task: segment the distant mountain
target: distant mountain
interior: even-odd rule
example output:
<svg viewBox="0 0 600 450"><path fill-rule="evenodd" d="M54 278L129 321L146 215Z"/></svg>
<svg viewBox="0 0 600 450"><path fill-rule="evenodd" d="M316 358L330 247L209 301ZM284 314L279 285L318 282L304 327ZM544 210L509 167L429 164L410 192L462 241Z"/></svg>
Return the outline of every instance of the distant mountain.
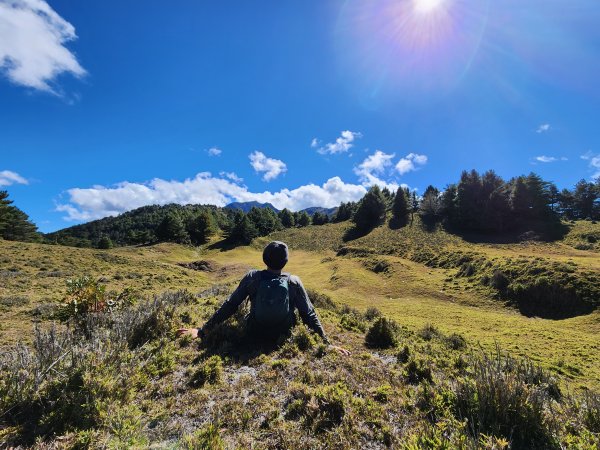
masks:
<svg viewBox="0 0 600 450"><path fill-rule="evenodd" d="M276 212L280 211L270 203L262 203L255 201L250 201L248 202L234 202L229 204L224 207L230 209L237 209L241 210L246 213L250 211L252 207L263 208L268 208Z"/></svg>
<svg viewBox="0 0 600 450"><path fill-rule="evenodd" d="M319 212L325 214L329 217L331 218L336 212L338 208L336 207L329 208L319 207L310 207L302 210L301 209L301 213L302 211L306 212L309 216L313 216L316 212Z"/></svg>

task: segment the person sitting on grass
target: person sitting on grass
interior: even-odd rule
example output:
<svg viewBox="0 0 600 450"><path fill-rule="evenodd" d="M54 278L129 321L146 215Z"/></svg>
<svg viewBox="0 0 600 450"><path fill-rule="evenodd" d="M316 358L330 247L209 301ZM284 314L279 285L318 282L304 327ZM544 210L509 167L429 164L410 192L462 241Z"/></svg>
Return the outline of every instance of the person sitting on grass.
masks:
<svg viewBox="0 0 600 450"><path fill-rule="evenodd" d="M263 252L263 260L267 267L266 270L251 270L244 277L237 288L231 295L206 323L202 328L182 328L177 331L178 336L188 335L194 338L203 338L214 326L223 322L233 315L246 298L250 298L250 311L246 318L246 329L251 334L269 340L275 341L281 336L289 335L296 322L295 310L297 309L304 324L318 334L330 348L346 356L350 354L348 350L331 344L327 337L313 306L299 277L281 271L288 261L288 247L284 242L274 241L266 246Z"/></svg>

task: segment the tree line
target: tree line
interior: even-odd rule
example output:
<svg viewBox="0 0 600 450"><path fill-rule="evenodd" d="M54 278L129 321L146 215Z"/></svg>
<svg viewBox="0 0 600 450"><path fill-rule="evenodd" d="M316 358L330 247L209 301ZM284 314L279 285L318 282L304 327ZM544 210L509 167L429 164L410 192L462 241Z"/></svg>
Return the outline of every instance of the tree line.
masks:
<svg viewBox="0 0 600 450"><path fill-rule="evenodd" d="M450 184L442 190L430 185L421 195L402 186L395 192L374 185L359 202L342 202L332 216L317 211L311 216L304 211L294 213L288 209L276 212L269 208L253 208L245 214L242 210L205 205L154 205L138 208L115 217L110 217L71 227L42 236L26 214L12 204L6 191L0 191L0 237L8 240L37 241L82 247L108 248L115 246L150 244L161 242L172 242L189 245L199 245L207 242L217 233L233 245L250 243L254 238L287 228L302 227L352 220L356 233L364 234L389 218L391 227L401 227L411 222L417 214L425 225L441 224L450 231L461 233L471 232L496 234L519 231L534 231L551 236L553 231L559 228L561 220L600 219L600 178L593 183L582 179L571 189L558 190L555 184L544 180L534 173L505 180L492 171L481 173L473 170L463 172L458 182Z"/></svg>
<svg viewBox="0 0 600 450"><path fill-rule="evenodd" d="M421 197L405 188L400 188L392 195L388 190L373 186L360 202L352 217L356 230L363 233L384 222L387 213L391 212L390 226L401 227L413 220L416 213L425 225L443 224L449 231L499 234L518 231L536 231L550 237L560 229L561 219L570 220L584 219L593 220L600 219L600 178L594 182L580 180L572 190L566 189L559 191L554 183L546 181L534 173L505 180L491 170L482 174L474 170L463 172L459 181L449 185L442 191L430 184Z"/></svg>

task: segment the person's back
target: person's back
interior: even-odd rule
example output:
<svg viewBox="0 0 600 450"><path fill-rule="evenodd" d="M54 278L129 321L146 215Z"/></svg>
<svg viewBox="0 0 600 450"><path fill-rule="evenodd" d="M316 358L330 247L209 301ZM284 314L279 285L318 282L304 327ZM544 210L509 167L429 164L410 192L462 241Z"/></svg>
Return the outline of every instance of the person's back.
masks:
<svg viewBox="0 0 600 450"><path fill-rule="evenodd" d="M330 344L328 339L305 289L299 277L282 272L283 267L287 264L289 255L287 246L284 242L274 241L266 246L263 252L263 260L267 267L267 270L252 270L245 275L236 289L231 295L207 322L202 328L182 329L178 330L179 335L187 334L193 337L202 337L213 327L229 318L248 297L250 302L250 312L246 317L247 331L253 334L272 339L288 333L296 323L295 311L297 311L305 325L321 336L326 343ZM345 355L350 353L345 350L335 346L331 346Z"/></svg>

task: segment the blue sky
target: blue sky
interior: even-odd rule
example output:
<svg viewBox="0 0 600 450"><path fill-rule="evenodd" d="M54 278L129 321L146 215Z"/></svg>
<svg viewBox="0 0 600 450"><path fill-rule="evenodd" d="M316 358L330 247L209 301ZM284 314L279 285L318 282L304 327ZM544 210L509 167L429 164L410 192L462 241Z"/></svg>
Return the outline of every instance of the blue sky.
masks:
<svg viewBox="0 0 600 450"><path fill-rule="evenodd" d="M441 187L457 180L462 169L495 170L505 178L534 171L563 188L600 174L600 85L600 4L595 0L516 0L488 1L483 0L277 1L234 2L178 1L172 2L0 0L0 189L7 189L17 205L45 232L151 203L210 203L223 205L231 201L260 200L295 209L311 206L330 206L361 197L372 182L393 187L404 184L422 192L429 183Z"/></svg>

